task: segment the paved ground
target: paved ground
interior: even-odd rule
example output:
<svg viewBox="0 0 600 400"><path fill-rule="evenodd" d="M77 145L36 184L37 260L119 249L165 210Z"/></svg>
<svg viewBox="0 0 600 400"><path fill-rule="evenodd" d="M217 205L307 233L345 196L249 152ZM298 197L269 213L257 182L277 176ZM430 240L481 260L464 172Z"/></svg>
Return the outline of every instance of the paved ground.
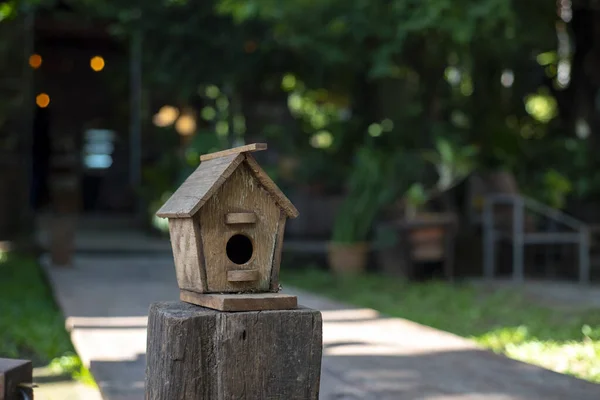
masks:
<svg viewBox="0 0 600 400"><path fill-rule="evenodd" d="M46 368L34 368L33 375L34 381L38 386L34 389L35 400L102 400L101 396L97 388L75 381L69 376L57 376Z"/></svg>
<svg viewBox="0 0 600 400"><path fill-rule="evenodd" d="M600 308L600 288L597 284L586 286L571 282L541 280L537 281L533 280L528 280L525 285L518 284L509 279L489 281L481 280L473 280L471 283L492 289L505 288L514 288L521 287L526 295L537 303L545 304L554 308L568 309L577 309Z"/></svg>
<svg viewBox="0 0 600 400"><path fill-rule="evenodd" d="M309 294L287 289L299 295L300 304L322 310L324 319L324 351L321 399L331 400L354 399L379 400L416 399L455 400L478 399L484 400L561 399L596 400L600 398L600 385L595 385L482 351L471 342L453 335L400 319L383 317L373 310L354 308ZM149 304L155 301L174 300L178 294L171 257L158 253L150 256L132 255L81 255L76 257L74 267L70 269L47 268L59 303L66 317L75 347L94 375L106 400L143 400L146 335L146 317Z"/></svg>

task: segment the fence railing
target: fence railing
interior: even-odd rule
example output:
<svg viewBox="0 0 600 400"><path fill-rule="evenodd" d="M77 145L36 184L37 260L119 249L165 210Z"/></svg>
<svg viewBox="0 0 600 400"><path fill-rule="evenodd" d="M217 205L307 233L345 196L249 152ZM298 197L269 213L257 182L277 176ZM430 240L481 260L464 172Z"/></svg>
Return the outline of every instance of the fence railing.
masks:
<svg viewBox="0 0 600 400"><path fill-rule="evenodd" d="M532 199L518 195L496 194L487 196L484 201L483 220L483 257L484 277L491 279L495 276L496 268L496 244L501 240L506 240L512 242L512 276L514 281L521 283L524 279L525 245L554 245L569 244L576 245L578 250L578 272L579 282L585 284L590 282L590 235L588 225L560 211ZM550 228L542 231L536 230L532 232L526 229L527 211L543 216L551 222ZM504 213L499 217L494 208L500 205L511 207L510 213ZM557 230L561 224L568 229L564 232Z"/></svg>

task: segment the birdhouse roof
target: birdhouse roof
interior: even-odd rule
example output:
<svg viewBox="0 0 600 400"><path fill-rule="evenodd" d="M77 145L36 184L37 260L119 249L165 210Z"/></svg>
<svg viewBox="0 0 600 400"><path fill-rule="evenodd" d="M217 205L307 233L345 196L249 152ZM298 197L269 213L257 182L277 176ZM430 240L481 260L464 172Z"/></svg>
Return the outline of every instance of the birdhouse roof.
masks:
<svg viewBox="0 0 600 400"><path fill-rule="evenodd" d="M288 198L287 198L248 152L265 149L266 145L248 145L202 156L200 165L183 183L157 212L157 216L163 218L188 218L196 214L201 208L243 162L250 168L255 177L278 205L290 218L295 218L299 215L298 211Z"/></svg>

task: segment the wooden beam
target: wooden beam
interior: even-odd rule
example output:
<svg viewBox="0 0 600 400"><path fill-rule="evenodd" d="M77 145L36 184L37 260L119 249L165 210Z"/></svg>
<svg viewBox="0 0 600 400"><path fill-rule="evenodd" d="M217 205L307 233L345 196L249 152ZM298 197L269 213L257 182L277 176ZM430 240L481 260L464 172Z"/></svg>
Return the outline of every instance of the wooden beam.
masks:
<svg viewBox="0 0 600 400"><path fill-rule="evenodd" d="M267 143L255 143L251 144L234 148L229 149L217 152L205 154L200 156L200 161L206 161L217 158L234 154L259 151L267 149Z"/></svg>
<svg viewBox="0 0 600 400"><path fill-rule="evenodd" d="M149 310L145 396L146 400L203 399L251 399L318 400L321 370L322 342L322 319L320 311L303 308L262 312L220 312L180 302L153 303Z"/></svg>
<svg viewBox="0 0 600 400"><path fill-rule="evenodd" d="M188 218L193 216L205 203L222 185L245 159L244 155L238 154L222 157L201 164L184 182L161 208L157 211L156 216L163 218Z"/></svg>
<svg viewBox="0 0 600 400"><path fill-rule="evenodd" d="M32 365L31 361L10 359L0 359L0 400L22 400L21 390L33 399L33 395L31 387L32 381Z"/></svg>
<svg viewBox="0 0 600 400"><path fill-rule="evenodd" d="M253 172L255 177L276 200L279 205L286 213L291 218L296 218L299 214L297 209L272 180L265 171L261 168L252 155L248 154L244 155L247 164Z"/></svg>
<svg viewBox="0 0 600 400"><path fill-rule="evenodd" d="M257 217L255 213L251 212L247 213L230 213L226 214L225 223L229 225L240 224L253 224L257 222Z"/></svg>
<svg viewBox="0 0 600 400"><path fill-rule="evenodd" d="M242 294L202 294L184 290L180 290L180 299L185 302L216 310L225 311L250 311L297 309L297 297L291 295L280 293L264 293Z"/></svg>
<svg viewBox="0 0 600 400"><path fill-rule="evenodd" d="M282 210L280 210L280 218L279 220L275 245L272 265L270 281L270 291L275 293L279 292L279 282L280 268L282 252L283 238L285 230L286 218L286 213Z"/></svg>
<svg viewBox="0 0 600 400"><path fill-rule="evenodd" d="M256 269L249 270L231 270L227 272L227 280L230 282L248 282L257 281L259 278L259 271Z"/></svg>

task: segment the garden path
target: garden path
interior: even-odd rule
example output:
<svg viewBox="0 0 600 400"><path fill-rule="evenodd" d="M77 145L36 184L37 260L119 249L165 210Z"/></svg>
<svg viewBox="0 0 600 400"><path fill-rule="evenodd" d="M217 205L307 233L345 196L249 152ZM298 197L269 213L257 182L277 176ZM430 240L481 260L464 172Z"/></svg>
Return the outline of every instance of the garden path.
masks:
<svg viewBox="0 0 600 400"><path fill-rule="evenodd" d="M298 294L300 303L322 311L324 319L324 353L321 392L321 399L373 399L498 400L575 398L581 400L600 398L600 386L505 358L480 349L472 342L454 335L398 318L387 318L370 309L358 309L307 293L287 288L285 292ZM56 297L65 317L74 345L85 364L89 366L106 400L143 400L147 313L150 302L176 299L178 294L170 253L128 254L114 253L78 254L72 269L46 266Z"/></svg>

